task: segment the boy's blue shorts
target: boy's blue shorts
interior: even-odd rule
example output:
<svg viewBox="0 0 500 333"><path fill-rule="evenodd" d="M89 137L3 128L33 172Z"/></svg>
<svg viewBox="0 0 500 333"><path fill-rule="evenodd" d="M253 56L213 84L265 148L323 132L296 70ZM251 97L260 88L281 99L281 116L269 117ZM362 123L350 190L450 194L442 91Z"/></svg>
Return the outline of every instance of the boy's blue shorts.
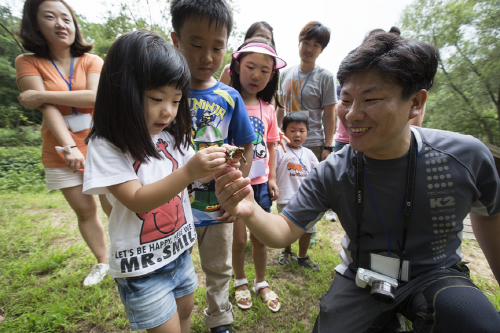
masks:
<svg viewBox="0 0 500 333"><path fill-rule="evenodd" d="M266 183L254 185L251 185L253 189L254 193L254 198L257 203L267 212L270 213L271 211L272 202L270 197L269 194L268 188L268 184L266 181Z"/></svg>
<svg viewBox="0 0 500 333"><path fill-rule="evenodd" d="M137 277L119 278L115 278L122 302L124 305L130 324L131 330L144 330L156 327L166 322L174 315L177 310L176 299L190 294L194 292L199 284L189 250L185 252L172 262L151 273Z"/></svg>

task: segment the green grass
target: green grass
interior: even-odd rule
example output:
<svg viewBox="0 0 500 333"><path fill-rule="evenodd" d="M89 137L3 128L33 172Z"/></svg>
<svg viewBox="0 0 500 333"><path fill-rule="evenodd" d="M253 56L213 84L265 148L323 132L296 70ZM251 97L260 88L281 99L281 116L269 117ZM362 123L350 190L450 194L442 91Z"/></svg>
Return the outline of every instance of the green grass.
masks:
<svg viewBox="0 0 500 333"><path fill-rule="evenodd" d="M59 192L34 194L0 194L0 227L2 231L2 240L0 244L0 314L5 319L0 325L0 332L129 332L129 325L113 279L107 277L104 282L92 288L82 288L82 282L94 263L94 257L82 241L76 223L76 218ZM280 313L271 313L257 296L253 296L253 308L244 312L235 307L234 329L239 332L311 332L316 317L319 311L319 302L323 293L328 290L334 275L334 268L340 261L337 251L332 249L330 235L339 224L322 221L319 225L318 244L308 253L321 268L319 272L308 271L295 262L285 267L278 264L276 258L281 250L270 250L266 278L275 292L279 295L282 306ZM205 288L200 286L195 292L195 307L192 320L192 332L207 332L204 326L202 311L206 307ZM486 279L473 278L500 311L500 291L497 284L491 285ZM245 269L249 281L253 281L255 274L251 260L251 245L249 241L246 248L247 259ZM201 272L198 253L195 246L192 256L197 272ZM234 289L231 279L230 298L234 305ZM293 244L293 251L298 252L298 244Z"/></svg>

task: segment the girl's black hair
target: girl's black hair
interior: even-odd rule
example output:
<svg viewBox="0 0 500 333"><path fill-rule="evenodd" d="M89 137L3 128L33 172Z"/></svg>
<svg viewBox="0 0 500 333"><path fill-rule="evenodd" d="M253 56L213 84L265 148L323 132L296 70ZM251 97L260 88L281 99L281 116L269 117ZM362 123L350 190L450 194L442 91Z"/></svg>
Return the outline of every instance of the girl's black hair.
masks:
<svg viewBox="0 0 500 333"><path fill-rule="evenodd" d="M182 91L182 96L175 119L164 130L172 135L175 139L174 149L178 149L182 146L187 147L191 142L191 119L188 101L188 92L190 80L190 72L185 58L172 46L167 43L164 38L152 32L145 30L138 30L131 32L127 32L115 40L109 50L105 59L99 82L94 112L94 125L86 140L98 137L108 140L124 153L129 153L135 161L146 162L151 157L160 159L161 155L156 150L146 125L147 91L153 89L157 89L167 85L172 86Z"/></svg>
<svg viewBox="0 0 500 333"><path fill-rule="evenodd" d="M293 111L293 112L286 113L288 114L283 118L283 124L282 128L283 132L285 132L289 124L294 122L299 123L303 123L305 124L308 131L309 131L309 119L305 114L301 112Z"/></svg>
<svg viewBox="0 0 500 333"><path fill-rule="evenodd" d="M257 93L257 97L270 104L278 88L279 74L279 70L274 70L276 62L275 58L272 56L273 62L273 71L275 72L272 78L263 90ZM241 92L241 85L239 75L236 71L236 61L232 58L230 66L231 75L231 79L230 86L237 90L239 92ZM276 51L274 45L269 41L263 38L251 38L244 41L243 44L237 49L239 50L245 46L250 43L262 43L267 45L271 47ZM237 59L239 63L244 57L253 53L254 52L242 52ZM282 107L278 100L276 98L275 100L278 107Z"/></svg>
<svg viewBox="0 0 500 333"><path fill-rule="evenodd" d="M259 28L264 28L270 31L271 33L271 42L274 47L275 47L275 45L273 29L270 25L270 24L264 21L259 21L261 22L256 22L251 25L248 29L245 35L244 40L246 40L252 37Z"/></svg>

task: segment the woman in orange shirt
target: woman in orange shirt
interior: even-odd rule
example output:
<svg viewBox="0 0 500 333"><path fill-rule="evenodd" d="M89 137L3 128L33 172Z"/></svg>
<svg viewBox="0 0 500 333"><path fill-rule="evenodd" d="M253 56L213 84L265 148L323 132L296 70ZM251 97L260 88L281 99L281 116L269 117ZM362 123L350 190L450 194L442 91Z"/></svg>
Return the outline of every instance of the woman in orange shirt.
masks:
<svg viewBox="0 0 500 333"><path fill-rule="evenodd" d="M76 213L81 234L98 261L84 281L85 287L98 283L105 277L109 267L103 226L97 215L97 205L94 197L82 194L83 173L78 171L84 168L87 149L84 141L92 124L92 117L98 83L103 62L100 57L86 53L92 49L92 45L85 44L72 9L63 0L26 0L24 7L20 33L24 48L34 53L20 55L15 61L18 86L23 90L18 99L21 105L30 109L38 109L43 113L42 134L42 160L45 170L45 177L48 189L53 190L60 189L69 204ZM107 215L111 214L111 206L103 195L100 201Z"/></svg>

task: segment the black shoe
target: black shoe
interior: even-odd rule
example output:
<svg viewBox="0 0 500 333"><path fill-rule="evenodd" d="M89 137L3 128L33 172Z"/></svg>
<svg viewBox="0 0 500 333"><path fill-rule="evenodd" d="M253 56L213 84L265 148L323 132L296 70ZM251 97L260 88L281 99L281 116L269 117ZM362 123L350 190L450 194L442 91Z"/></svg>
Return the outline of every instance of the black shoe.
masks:
<svg viewBox="0 0 500 333"><path fill-rule="evenodd" d="M211 333L233 333L233 331L231 325L222 325L217 327L211 328Z"/></svg>

